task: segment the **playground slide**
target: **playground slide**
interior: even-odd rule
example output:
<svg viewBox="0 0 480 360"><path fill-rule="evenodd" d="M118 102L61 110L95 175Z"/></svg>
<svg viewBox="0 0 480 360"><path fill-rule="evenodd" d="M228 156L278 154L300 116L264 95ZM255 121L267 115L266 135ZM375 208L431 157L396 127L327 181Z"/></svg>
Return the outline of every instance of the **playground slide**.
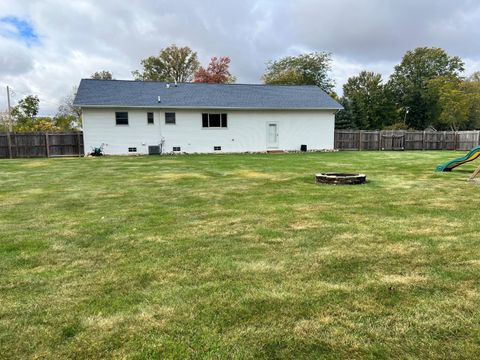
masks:
<svg viewBox="0 0 480 360"><path fill-rule="evenodd" d="M466 155L455 159L438 166L437 166L436 170L438 171L442 171L447 172L463 164L474 160L480 157L480 146L478 146L473 149Z"/></svg>

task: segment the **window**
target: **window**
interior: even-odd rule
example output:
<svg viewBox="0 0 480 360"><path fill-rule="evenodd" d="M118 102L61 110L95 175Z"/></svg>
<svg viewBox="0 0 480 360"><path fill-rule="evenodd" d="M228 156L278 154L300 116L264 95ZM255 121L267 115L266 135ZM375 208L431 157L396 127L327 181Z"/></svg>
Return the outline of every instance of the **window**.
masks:
<svg viewBox="0 0 480 360"><path fill-rule="evenodd" d="M214 151L221 151L221 146L214 146Z"/></svg>
<svg viewBox="0 0 480 360"><path fill-rule="evenodd" d="M148 112L147 115L147 123L150 124L154 124L154 113L152 112Z"/></svg>
<svg viewBox="0 0 480 360"><path fill-rule="evenodd" d="M128 150L128 152L137 152L137 148L135 147L129 147Z"/></svg>
<svg viewBox="0 0 480 360"><path fill-rule="evenodd" d="M208 128L209 124L208 119L208 114L204 113L202 115L202 127L204 128Z"/></svg>
<svg viewBox="0 0 480 360"><path fill-rule="evenodd" d="M220 127L221 123L221 119L220 114L209 114L209 127Z"/></svg>
<svg viewBox="0 0 480 360"><path fill-rule="evenodd" d="M173 151L176 152L177 152L181 151L181 147L173 147Z"/></svg>
<svg viewBox="0 0 480 360"><path fill-rule="evenodd" d="M227 115L226 113L220 114L214 114L203 113L202 116L202 127L205 128L227 128Z"/></svg>
<svg viewBox="0 0 480 360"><path fill-rule="evenodd" d="M128 125L128 112L115 112L116 125Z"/></svg>
<svg viewBox="0 0 480 360"><path fill-rule="evenodd" d="M173 112L166 112L165 115L165 124L176 124L176 114Z"/></svg>
<svg viewBox="0 0 480 360"><path fill-rule="evenodd" d="M222 127L226 128L227 126L227 114L225 113L223 114L221 114L221 127Z"/></svg>

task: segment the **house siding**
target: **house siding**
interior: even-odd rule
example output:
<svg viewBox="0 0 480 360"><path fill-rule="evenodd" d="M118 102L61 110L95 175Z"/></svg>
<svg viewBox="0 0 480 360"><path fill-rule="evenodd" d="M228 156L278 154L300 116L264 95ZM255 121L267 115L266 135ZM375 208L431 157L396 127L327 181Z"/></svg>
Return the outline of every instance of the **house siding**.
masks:
<svg viewBox="0 0 480 360"><path fill-rule="evenodd" d="M309 150L333 149L334 143L334 111L330 110L210 110L161 109L83 108L83 120L85 148L87 152L103 144L105 153L113 155L123 155L128 154L128 148L136 146L138 154L147 154L149 145L158 145L164 139L163 153L171 153L174 147L181 146L181 152L192 153L207 153L214 152L214 146L221 146L221 152L261 152L267 150L267 123L272 122L278 123L278 150L300 150L301 144L306 144ZM228 128L202 128L202 116L203 112L228 113ZM129 126L115 124L115 111L129 111ZM176 125L165 124L165 112L176 112ZM147 124L147 112L154 112L154 124Z"/></svg>

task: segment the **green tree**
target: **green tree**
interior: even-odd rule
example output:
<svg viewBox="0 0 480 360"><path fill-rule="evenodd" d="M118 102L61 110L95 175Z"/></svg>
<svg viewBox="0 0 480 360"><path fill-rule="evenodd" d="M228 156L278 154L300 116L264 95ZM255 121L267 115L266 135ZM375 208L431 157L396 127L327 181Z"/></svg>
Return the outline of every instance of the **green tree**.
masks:
<svg viewBox="0 0 480 360"><path fill-rule="evenodd" d="M480 81L474 76L466 80L450 77L440 77L430 80L428 84L428 89L432 98L436 98L436 106L435 108L437 119L435 126L441 129L447 129L455 131L473 129L480 125Z"/></svg>
<svg viewBox="0 0 480 360"><path fill-rule="evenodd" d="M436 121L435 114L435 104L438 99L432 98L428 91L427 86L429 81L438 77L453 77L458 78L464 70L464 63L459 57L455 56L451 57L444 50L440 48L419 47L406 53L402 59L401 63L395 67L394 72L391 76L388 86L394 94L397 106L402 112L409 110L406 122L410 127L422 129L431 125Z"/></svg>
<svg viewBox="0 0 480 360"><path fill-rule="evenodd" d="M177 47L175 44L161 50L158 56L151 56L141 60L142 70L136 70L132 72L133 75L136 80L148 80L174 82L188 82L192 80L193 74L198 68L200 65L198 58L197 53L192 51L189 47Z"/></svg>
<svg viewBox="0 0 480 360"><path fill-rule="evenodd" d="M383 127L392 125L398 117L396 111L392 95L389 89L383 84L381 75L366 71L362 71L359 75L350 77L347 82L343 87L344 100L342 101L346 110L345 115L351 116L350 123L354 123L356 128L365 129L382 129Z"/></svg>
<svg viewBox="0 0 480 360"><path fill-rule="evenodd" d="M101 70L103 71L96 72L91 75L91 79L102 80L112 80L113 78L113 76L111 72L106 70Z"/></svg>
<svg viewBox="0 0 480 360"><path fill-rule="evenodd" d="M468 118L466 125L468 129L480 129L480 72L475 72L469 77L464 81L463 86L464 90L470 98L470 108Z"/></svg>
<svg viewBox="0 0 480 360"><path fill-rule="evenodd" d="M29 95L19 101L16 106L12 108L11 113L14 120L13 129L16 132L26 132L47 131L51 132L60 131L67 131L75 129L75 121L76 117L74 115L64 114L58 114L54 117L40 117L38 116L40 101L38 97L33 95Z"/></svg>
<svg viewBox="0 0 480 360"><path fill-rule="evenodd" d="M344 97L337 100L345 109L338 111L335 115L335 129L356 129L357 127L354 120L354 117L349 100Z"/></svg>
<svg viewBox="0 0 480 360"><path fill-rule="evenodd" d="M455 82L451 81L447 81L439 87L438 98L438 103L441 110L438 117L438 123L447 126L453 131L457 131L467 123L470 107L470 100L467 94L462 89L460 81Z"/></svg>
<svg viewBox="0 0 480 360"><path fill-rule="evenodd" d="M68 131L77 130L79 129L76 116L72 115L67 115L57 114L52 120L56 128L60 131Z"/></svg>
<svg viewBox="0 0 480 360"><path fill-rule="evenodd" d="M56 126L55 122L52 118L48 117L36 117L36 118L21 122L14 125L14 131L19 132L53 132L61 130Z"/></svg>
<svg viewBox="0 0 480 360"><path fill-rule="evenodd" d="M334 82L329 75L331 68L331 54L323 52L314 52L295 56L288 56L268 63L266 71L262 78L265 84L303 85L316 85L328 93L333 93Z"/></svg>
<svg viewBox="0 0 480 360"><path fill-rule="evenodd" d="M37 95L29 95L19 101L18 104L11 109L11 114L14 121L14 129L22 128L34 122L39 110L39 105L40 101Z"/></svg>
<svg viewBox="0 0 480 360"><path fill-rule="evenodd" d="M9 129L9 119L8 112L4 111L6 112L0 112L0 132L7 132Z"/></svg>

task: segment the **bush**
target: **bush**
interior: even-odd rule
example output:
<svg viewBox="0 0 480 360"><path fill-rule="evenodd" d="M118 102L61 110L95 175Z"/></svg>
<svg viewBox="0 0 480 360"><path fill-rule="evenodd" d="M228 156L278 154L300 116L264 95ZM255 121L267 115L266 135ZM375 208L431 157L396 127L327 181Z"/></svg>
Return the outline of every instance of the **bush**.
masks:
<svg viewBox="0 0 480 360"><path fill-rule="evenodd" d="M395 123L389 126L384 127L383 129L386 130L409 130L409 128L405 123L401 122L397 123Z"/></svg>

